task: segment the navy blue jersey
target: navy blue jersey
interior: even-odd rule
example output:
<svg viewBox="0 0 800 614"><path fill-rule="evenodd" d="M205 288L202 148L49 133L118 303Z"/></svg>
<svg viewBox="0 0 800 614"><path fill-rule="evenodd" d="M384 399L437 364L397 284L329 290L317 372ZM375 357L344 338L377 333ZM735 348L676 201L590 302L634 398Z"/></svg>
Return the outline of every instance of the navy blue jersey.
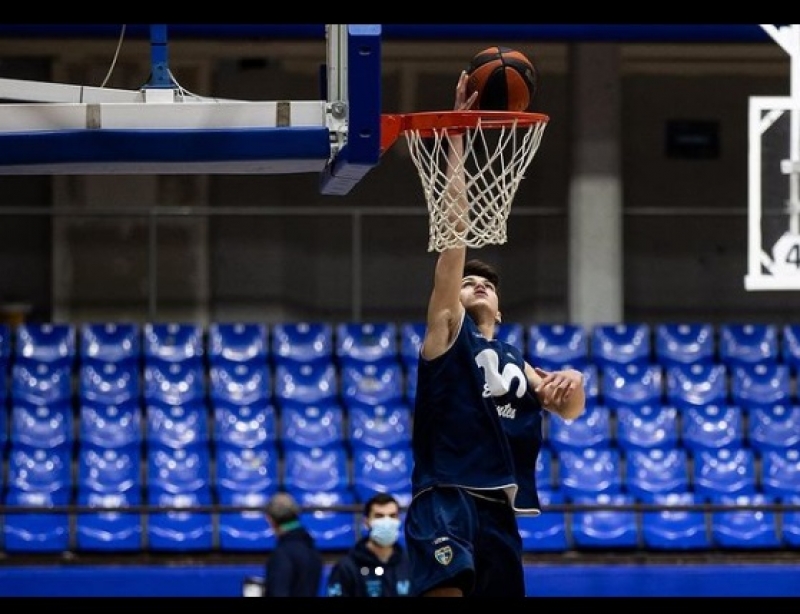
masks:
<svg viewBox="0 0 800 614"><path fill-rule="evenodd" d="M412 444L414 459L412 478L413 495L434 486L455 486L473 489L505 489L516 511L538 511L539 505L535 479L535 466L541 443L541 407L525 376L523 355L518 348L502 341L485 339L470 316L466 314L452 347L432 361L420 357L415 406Z"/></svg>

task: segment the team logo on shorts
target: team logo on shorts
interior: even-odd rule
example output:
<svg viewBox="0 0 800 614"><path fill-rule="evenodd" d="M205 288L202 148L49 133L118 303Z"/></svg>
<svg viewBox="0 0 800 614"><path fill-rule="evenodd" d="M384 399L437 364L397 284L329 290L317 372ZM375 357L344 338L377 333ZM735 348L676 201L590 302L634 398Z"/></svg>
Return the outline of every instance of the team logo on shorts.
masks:
<svg viewBox="0 0 800 614"><path fill-rule="evenodd" d="M453 556L453 551L449 545L437 549L434 553L435 558L437 562L443 565L447 565L451 563Z"/></svg>

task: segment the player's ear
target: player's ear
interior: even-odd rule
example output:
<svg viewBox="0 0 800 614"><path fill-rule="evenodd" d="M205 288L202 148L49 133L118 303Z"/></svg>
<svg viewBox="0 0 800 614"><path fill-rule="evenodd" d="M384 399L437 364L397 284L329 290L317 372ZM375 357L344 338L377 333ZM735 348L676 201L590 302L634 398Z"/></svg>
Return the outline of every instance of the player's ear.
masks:
<svg viewBox="0 0 800 614"><path fill-rule="evenodd" d="M500 324L502 321L502 316L501 312L498 311L496 314L495 321L496 324Z"/></svg>

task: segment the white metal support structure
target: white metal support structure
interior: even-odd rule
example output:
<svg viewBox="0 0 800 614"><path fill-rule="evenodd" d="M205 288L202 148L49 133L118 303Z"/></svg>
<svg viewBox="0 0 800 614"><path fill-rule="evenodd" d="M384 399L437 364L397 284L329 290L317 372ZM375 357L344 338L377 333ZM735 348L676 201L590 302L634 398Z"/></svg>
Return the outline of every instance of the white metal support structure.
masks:
<svg viewBox="0 0 800 614"><path fill-rule="evenodd" d="M761 26L790 57L790 97L749 97L748 220L748 272L744 280L746 291L769 290L800 290L800 24L779 25L761 24ZM764 237L765 203L766 176L770 168L765 166L766 154L764 144L765 136L787 112L789 117L788 138L787 148L789 157L780 161L780 173L786 176L788 184L785 212L787 216L787 228L772 245L771 254L764 251L764 241L774 237Z"/></svg>

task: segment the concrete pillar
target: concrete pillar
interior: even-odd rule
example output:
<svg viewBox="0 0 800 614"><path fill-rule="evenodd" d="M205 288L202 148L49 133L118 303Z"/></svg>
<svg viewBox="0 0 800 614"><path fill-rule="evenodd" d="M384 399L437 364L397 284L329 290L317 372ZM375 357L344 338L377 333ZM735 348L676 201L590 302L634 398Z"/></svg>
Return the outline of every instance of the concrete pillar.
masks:
<svg viewBox="0 0 800 614"><path fill-rule="evenodd" d="M581 43L570 46L571 111L573 163L569 193L569 316L571 321L589 327L600 322L620 322L624 319L623 239L621 157L621 86L619 45L615 43Z"/></svg>

